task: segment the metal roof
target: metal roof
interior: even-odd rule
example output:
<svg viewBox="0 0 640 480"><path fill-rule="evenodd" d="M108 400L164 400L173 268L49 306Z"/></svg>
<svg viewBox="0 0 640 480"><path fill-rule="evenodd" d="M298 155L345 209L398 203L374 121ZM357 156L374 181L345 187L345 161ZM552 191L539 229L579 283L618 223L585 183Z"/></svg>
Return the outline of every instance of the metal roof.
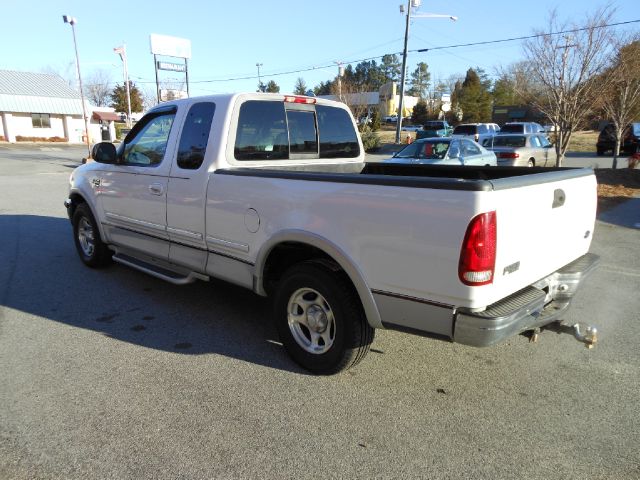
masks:
<svg viewBox="0 0 640 480"><path fill-rule="evenodd" d="M44 113L82 115L82 105L79 93L74 90L60 77L56 75L37 73L0 70L0 112L35 113Z"/></svg>

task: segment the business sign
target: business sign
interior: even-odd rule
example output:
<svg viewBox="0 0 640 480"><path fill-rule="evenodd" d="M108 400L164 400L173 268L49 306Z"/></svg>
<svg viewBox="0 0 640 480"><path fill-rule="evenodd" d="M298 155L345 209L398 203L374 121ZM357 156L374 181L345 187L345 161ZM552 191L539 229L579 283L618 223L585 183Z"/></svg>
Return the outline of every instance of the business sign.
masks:
<svg viewBox="0 0 640 480"><path fill-rule="evenodd" d="M191 58L191 41L187 39L156 34L150 34L150 39L151 53L155 55L159 55L182 58L189 59Z"/></svg>
<svg viewBox="0 0 640 480"><path fill-rule="evenodd" d="M188 98L188 92L182 90L172 89L160 89L160 101L164 102L165 101L169 101L181 99Z"/></svg>
<svg viewBox="0 0 640 480"><path fill-rule="evenodd" d="M165 70L179 72L186 72L186 65L184 64L178 64L174 63L157 61L157 68L160 70Z"/></svg>

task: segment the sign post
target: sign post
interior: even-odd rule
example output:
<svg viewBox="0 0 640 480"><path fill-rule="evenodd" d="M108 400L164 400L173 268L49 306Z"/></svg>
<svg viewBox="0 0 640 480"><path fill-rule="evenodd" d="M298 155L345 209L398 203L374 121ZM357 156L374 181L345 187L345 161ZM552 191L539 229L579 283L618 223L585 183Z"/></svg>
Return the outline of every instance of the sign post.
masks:
<svg viewBox="0 0 640 480"><path fill-rule="evenodd" d="M158 70L164 70L176 72L184 72L185 76L187 96L189 96L188 61L191 57L191 40L155 34L150 34L150 40L151 52L154 56L154 65L156 76L156 87L158 98L158 104L162 101L159 79ZM184 59L183 64L160 61L157 58L158 55Z"/></svg>

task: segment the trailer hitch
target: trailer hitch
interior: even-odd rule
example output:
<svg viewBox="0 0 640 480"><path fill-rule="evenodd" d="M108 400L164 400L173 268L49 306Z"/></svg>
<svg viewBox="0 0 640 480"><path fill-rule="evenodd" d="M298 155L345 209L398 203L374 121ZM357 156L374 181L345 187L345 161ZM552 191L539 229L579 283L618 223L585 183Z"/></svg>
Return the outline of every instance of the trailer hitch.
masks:
<svg viewBox="0 0 640 480"><path fill-rule="evenodd" d="M559 322L554 322L542 328L554 331L559 334L562 333L567 333L573 335L576 340L584 344L589 349L593 348L597 341L597 329L595 326L577 323L571 325L563 324ZM536 331L533 335L537 337Z"/></svg>

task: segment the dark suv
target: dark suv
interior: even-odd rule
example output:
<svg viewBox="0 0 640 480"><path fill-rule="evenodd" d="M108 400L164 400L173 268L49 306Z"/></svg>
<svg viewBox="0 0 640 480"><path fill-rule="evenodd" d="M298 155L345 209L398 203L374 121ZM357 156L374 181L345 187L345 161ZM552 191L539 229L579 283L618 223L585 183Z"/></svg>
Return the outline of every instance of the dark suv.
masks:
<svg viewBox="0 0 640 480"><path fill-rule="evenodd" d="M623 152L630 155L639 151L640 139L640 123L632 123L623 130L622 138L621 153ZM599 134L596 146L597 155L601 156L608 152L613 153L615 146L615 126L612 124L607 124Z"/></svg>

